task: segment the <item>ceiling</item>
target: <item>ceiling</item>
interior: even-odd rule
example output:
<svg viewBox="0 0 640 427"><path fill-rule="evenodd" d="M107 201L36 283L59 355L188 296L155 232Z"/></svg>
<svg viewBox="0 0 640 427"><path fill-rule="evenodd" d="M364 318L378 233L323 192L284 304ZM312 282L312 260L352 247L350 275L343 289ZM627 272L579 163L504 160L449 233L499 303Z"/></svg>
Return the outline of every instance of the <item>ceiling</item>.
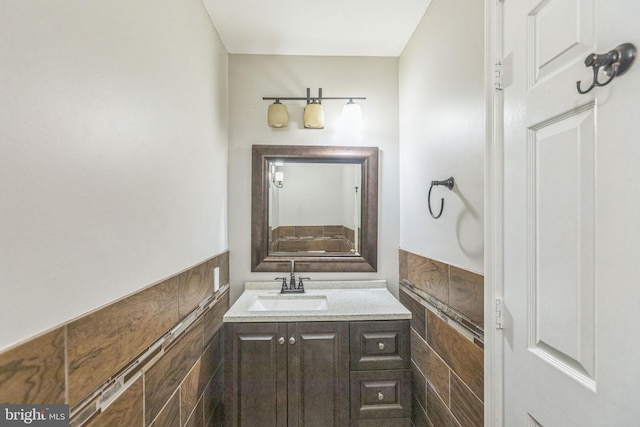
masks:
<svg viewBox="0 0 640 427"><path fill-rule="evenodd" d="M201 0L215 26L228 53L233 54L314 55L331 56L399 56L432 0L232 0Z"/></svg>

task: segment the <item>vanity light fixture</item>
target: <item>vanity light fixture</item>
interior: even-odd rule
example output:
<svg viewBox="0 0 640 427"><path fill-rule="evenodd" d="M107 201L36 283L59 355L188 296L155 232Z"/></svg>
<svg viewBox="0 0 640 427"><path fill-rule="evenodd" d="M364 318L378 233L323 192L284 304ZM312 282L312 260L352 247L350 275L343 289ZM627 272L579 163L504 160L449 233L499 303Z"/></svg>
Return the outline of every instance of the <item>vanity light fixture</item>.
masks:
<svg viewBox="0 0 640 427"><path fill-rule="evenodd" d="M360 105L355 103L352 98L343 106L342 115L342 120L347 123L351 126L355 127L359 127L361 123L361 110Z"/></svg>
<svg viewBox="0 0 640 427"><path fill-rule="evenodd" d="M317 97L311 97L309 88L308 87L306 97L263 97L263 100L272 100L276 103L269 105L268 116L268 122L270 127L286 127L288 124L288 112L285 125L277 126L271 124L281 124L283 120L277 121L275 118L277 112L282 115L283 108L286 113L286 106L280 103L280 100L303 100L307 102L304 111L304 128L319 129L324 128L324 110L321 102L328 100L349 100L346 106L349 114L354 115L359 123L360 115L360 106L353 101L356 100L366 100L366 97L323 97L322 92L322 88L319 88ZM346 111L343 108L343 117ZM272 121L272 113L275 119Z"/></svg>
<svg viewBox="0 0 640 427"><path fill-rule="evenodd" d="M274 186L278 188L283 188L284 172L279 170L276 168L283 166L284 162L278 161L270 164L271 181Z"/></svg>
<svg viewBox="0 0 640 427"><path fill-rule="evenodd" d="M279 99L276 99L274 103L269 105L268 112L268 125L273 128L284 128L288 127L288 111L286 106L281 103Z"/></svg>
<svg viewBox="0 0 640 427"><path fill-rule="evenodd" d="M282 171L276 171L274 175L274 185L278 188L283 188L283 185L284 175Z"/></svg>
<svg viewBox="0 0 640 427"><path fill-rule="evenodd" d="M322 105L317 100L313 100L313 101L305 106L304 113L304 127L314 129L320 129L324 128L324 110Z"/></svg>

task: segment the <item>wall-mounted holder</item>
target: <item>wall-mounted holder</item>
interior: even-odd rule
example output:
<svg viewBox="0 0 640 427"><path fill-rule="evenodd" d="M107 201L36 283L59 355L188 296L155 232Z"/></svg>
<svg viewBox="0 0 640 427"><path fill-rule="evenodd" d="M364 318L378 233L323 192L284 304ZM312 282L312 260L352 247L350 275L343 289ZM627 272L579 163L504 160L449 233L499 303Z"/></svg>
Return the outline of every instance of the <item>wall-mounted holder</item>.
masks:
<svg viewBox="0 0 640 427"><path fill-rule="evenodd" d="M444 207L444 198L441 199L440 211L438 215L434 215L431 206L431 192L434 186L441 186L439 185L445 186L450 190L452 190L455 184L455 181L453 177L451 177L446 180L440 181L432 181L428 194L428 208L431 215L434 219L438 219L442 215Z"/></svg>
<svg viewBox="0 0 640 427"><path fill-rule="evenodd" d="M593 82L586 90L582 90L581 85L581 81L577 81L576 85L578 93L582 94L586 94L596 87L605 86L610 83L616 77L624 74L633 63L637 53L635 46L630 43L625 43L604 54L598 54L594 53L588 56L585 60L585 66L593 68ZM605 75L609 77L605 82L600 82L598 76L601 69Z"/></svg>

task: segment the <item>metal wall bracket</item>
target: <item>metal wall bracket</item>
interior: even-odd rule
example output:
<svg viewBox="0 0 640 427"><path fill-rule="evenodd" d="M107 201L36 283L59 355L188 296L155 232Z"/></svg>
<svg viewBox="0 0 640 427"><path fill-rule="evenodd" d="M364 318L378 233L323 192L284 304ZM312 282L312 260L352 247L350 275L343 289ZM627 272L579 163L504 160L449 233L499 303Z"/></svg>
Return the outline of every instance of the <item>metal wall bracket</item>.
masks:
<svg viewBox="0 0 640 427"><path fill-rule="evenodd" d="M605 86L612 82L614 78L623 74L628 70L633 63L637 54L635 46L630 43L624 43L604 54L597 54L595 53L588 55L584 62L586 67L591 67L593 72L593 82L585 91L581 87L581 81L577 81L576 85L578 93L582 94L586 94L596 87ZM601 69L608 79L602 83L599 79L599 73Z"/></svg>
<svg viewBox="0 0 640 427"><path fill-rule="evenodd" d="M431 192L434 186L446 186L450 190L452 190L455 184L455 181L453 177L451 177L446 180L440 181L432 181L430 188L428 192L428 208L431 215L434 219L438 219L442 215L444 207L444 197L441 200L440 212L435 216L431 208Z"/></svg>

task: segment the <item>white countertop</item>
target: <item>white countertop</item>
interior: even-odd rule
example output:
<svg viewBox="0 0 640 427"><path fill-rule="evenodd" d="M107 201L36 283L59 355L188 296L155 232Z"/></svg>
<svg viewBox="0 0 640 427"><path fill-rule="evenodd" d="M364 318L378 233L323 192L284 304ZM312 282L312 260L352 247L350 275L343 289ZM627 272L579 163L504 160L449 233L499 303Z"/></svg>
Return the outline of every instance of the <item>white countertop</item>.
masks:
<svg viewBox="0 0 640 427"><path fill-rule="evenodd" d="M375 280L371 281L313 281L305 282L305 294L281 294L279 282L246 282L244 292L222 318L224 322L283 322L306 321L346 321L369 320L387 320L410 319L412 314L386 289L386 280ZM265 297L273 299L318 298L325 296L328 307L324 310L302 310L280 311L271 310L259 311L250 311L250 307L261 297Z"/></svg>

